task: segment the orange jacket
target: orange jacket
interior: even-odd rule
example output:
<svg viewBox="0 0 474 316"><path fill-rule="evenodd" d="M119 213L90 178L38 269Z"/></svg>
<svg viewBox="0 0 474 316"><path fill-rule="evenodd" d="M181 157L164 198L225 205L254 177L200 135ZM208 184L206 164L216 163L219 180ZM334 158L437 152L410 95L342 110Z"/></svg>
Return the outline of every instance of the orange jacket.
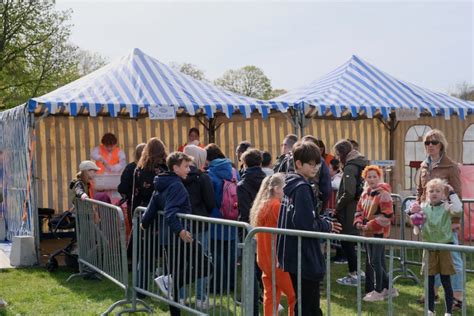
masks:
<svg viewBox="0 0 474 316"><path fill-rule="evenodd" d="M368 230L363 232L364 236L371 237L375 234L383 234L385 239L390 235L391 219L393 215L393 203L390 194L391 189L389 184L381 183L376 189L366 188L362 194L358 202L356 212L354 216L354 227L359 223L367 226Z"/></svg>
<svg viewBox="0 0 474 316"><path fill-rule="evenodd" d="M180 152L184 152L184 147L188 145L187 143L182 145L178 148L179 153ZM205 147L205 145L201 143L200 142L198 146L204 149Z"/></svg>
<svg viewBox="0 0 474 316"><path fill-rule="evenodd" d="M104 145L100 145L99 148L99 153L100 155L105 161L108 165L114 165L119 163L120 161L119 155L120 151L120 148L116 146L112 151L112 152L107 151L107 150ZM102 161L96 161L96 165L101 169L96 173L98 174L102 174L104 173L106 169Z"/></svg>
<svg viewBox="0 0 474 316"><path fill-rule="evenodd" d="M276 236L269 233L258 233L256 237L257 241L257 261L259 268L267 274L271 274L272 268L272 260L271 262L272 254L272 237L274 241L274 255L275 261L273 266L276 266L277 259L276 246ZM266 202L261 208L258 215L257 220L257 226L269 227L276 228L277 226L280 206L280 202L277 198L273 198Z"/></svg>

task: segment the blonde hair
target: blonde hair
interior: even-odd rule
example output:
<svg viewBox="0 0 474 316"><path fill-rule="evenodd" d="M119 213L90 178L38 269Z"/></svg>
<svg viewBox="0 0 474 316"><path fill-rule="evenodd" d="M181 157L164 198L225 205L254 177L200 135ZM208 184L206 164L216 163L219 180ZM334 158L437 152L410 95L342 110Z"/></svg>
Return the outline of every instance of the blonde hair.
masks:
<svg viewBox="0 0 474 316"><path fill-rule="evenodd" d="M435 178L431 180L426 184L426 191L428 192L430 188L440 187L441 188L445 191L445 195L447 196L449 192L448 183L445 179ZM429 194L427 194L427 200L429 200Z"/></svg>
<svg viewBox="0 0 474 316"><path fill-rule="evenodd" d="M250 211L250 222L251 226L256 227L258 223L258 215L261 209L265 204L267 202L274 196L276 187L283 187L285 178L283 173L276 173L272 175L265 177L262 183L254 201L252 207Z"/></svg>
<svg viewBox="0 0 474 316"><path fill-rule="evenodd" d="M441 153L446 153L447 151L448 143L445 136L443 132L437 129L434 129L430 131L424 136L423 142L427 141L428 139L432 140L436 140L440 142L441 146ZM426 148L425 146L425 150L426 152Z"/></svg>

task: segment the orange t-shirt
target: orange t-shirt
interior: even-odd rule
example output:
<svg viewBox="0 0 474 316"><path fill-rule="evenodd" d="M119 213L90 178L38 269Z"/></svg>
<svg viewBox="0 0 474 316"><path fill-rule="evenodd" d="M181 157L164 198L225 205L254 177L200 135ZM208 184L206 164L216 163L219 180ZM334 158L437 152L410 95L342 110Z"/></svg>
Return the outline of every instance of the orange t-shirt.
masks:
<svg viewBox="0 0 474 316"><path fill-rule="evenodd" d="M258 233L256 237L257 241L257 261L259 268L267 274L271 274L272 268L272 239L273 237L275 250L274 255L275 262L274 262L273 266L276 266L277 259L276 246L276 235L268 233ZM266 202L262 207L259 212L257 219L257 226L269 227L276 228L278 223L278 219L280 206L280 199L273 198Z"/></svg>

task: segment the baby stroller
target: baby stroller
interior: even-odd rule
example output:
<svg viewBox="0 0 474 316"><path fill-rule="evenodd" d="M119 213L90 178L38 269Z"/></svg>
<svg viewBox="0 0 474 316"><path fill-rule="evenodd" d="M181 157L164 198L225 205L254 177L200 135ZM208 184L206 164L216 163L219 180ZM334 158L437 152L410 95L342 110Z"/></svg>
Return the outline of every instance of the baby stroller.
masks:
<svg viewBox="0 0 474 316"><path fill-rule="evenodd" d="M66 266L78 271L78 256L74 252L76 245L75 222L75 218L71 211L66 211L60 215L55 216L50 219L48 225L50 230L55 238L60 239L58 235L58 230L73 230L73 236L71 240L66 246L62 248L57 250L49 256L48 262L46 265L47 270L51 272L55 271L59 267L58 260L55 258L60 255L65 255L65 260Z"/></svg>

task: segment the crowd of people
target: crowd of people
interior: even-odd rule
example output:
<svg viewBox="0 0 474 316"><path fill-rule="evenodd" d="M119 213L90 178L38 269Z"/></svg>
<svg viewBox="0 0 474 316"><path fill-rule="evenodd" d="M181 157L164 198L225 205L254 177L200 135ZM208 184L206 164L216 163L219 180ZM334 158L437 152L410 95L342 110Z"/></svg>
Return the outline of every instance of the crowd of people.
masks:
<svg viewBox="0 0 474 316"><path fill-rule="evenodd" d="M208 287L212 286L211 277L223 281L211 291L218 294L222 289L234 287L236 281L227 267L236 267L235 240L240 238L238 231L210 225L200 229L194 229L179 219L176 214L181 213L246 222L255 227L259 226L319 232L337 233L374 238L389 238L393 215L393 205L390 185L383 182L383 170L370 162L359 151L359 145L355 140L343 139L337 142L332 149L333 156L322 141L311 135L304 136L300 141L296 135L286 135L281 144L281 154L272 165L271 154L253 147L247 140L239 143L235 152L239 162L236 166L224 154L217 144L203 145L199 139L199 130L193 127L189 132L188 142L169 155L162 140L154 138L136 147L134 161L126 166L116 145L116 138L108 136L94 155L95 159L81 162L77 177L70 186L75 198L84 199L93 195L93 180L96 173L119 164L123 171L118 189L128 208L127 218L131 221L131 211L140 206L147 207L142 219L142 229L147 229L154 219L158 210L163 210L171 236L161 237L165 240L176 239L199 252L209 254L217 268L215 275L208 275L201 263L192 268L199 270L197 282L196 301L198 308L209 309ZM282 294L287 295L288 315L297 315L300 301L303 315L323 315L320 306L320 285L326 270L321 239L303 238L299 257L297 237L286 235L256 234L257 254L255 268L255 315L258 315L259 295L262 290L264 315L274 315L281 309L280 300ZM427 157L421 166L416 201L409 210L414 223L421 230L423 241L458 244L459 219L462 215L460 175L458 165L447 156L448 143L440 130L433 130L423 137ZM393 287L390 292L383 244L366 244L365 272L357 271L356 244L342 240L332 261L348 265L347 275L336 280L339 285L356 286L361 280L365 282L364 302L384 301L388 296L397 297L400 293ZM428 301L430 313L434 313L434 303L438 299L437 288L442 285L445 293L446 315L451 315L453 308L462 308L462 260L458 252L429 251L429 286ZM175 275L170 273L156 276L155 281L162 292L176 301L183 299L184 275L190 267L184 266L183 251L177 251L169 243L164 245ZM171 315L179 315L179 309L170 306ZM275 284L272 284L272 270L275 271ZM97 153L105 159L97 158Z"/></svg>

